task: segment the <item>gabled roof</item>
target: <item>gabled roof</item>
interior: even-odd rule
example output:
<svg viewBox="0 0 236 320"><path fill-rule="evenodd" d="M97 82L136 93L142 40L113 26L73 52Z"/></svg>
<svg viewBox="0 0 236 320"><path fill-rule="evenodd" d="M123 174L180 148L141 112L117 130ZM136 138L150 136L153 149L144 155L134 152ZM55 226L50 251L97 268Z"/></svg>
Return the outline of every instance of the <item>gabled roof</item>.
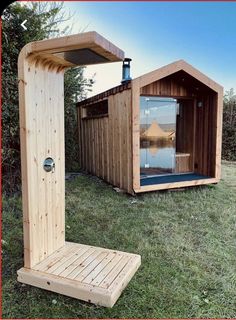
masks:
<svg viewBox="0 0 236 320"><path fill-rule="evenodd" d="M131 88L141 88L146 86L152 83L172 75L180 71L183 71L217 93L223 93L223 87L189 64L183 60L179 60L160 68L136 78L124 84L119 85L106 91L96 95L77 103L77 107L88 105L104 99L110 96Z"/></svg>
<svg viewBox="0 0 236 320"><path fill-rule="evenodd" d="M138 85L139 87L143 87L149 84L159 80L177 72L182 70L196 79L213 90L217 92L221 92L223 89L223 87L189 64L185 61L183 60L179 60L160 68L153 71L145 74L139 77L132 80L133 85Z"/></svg>

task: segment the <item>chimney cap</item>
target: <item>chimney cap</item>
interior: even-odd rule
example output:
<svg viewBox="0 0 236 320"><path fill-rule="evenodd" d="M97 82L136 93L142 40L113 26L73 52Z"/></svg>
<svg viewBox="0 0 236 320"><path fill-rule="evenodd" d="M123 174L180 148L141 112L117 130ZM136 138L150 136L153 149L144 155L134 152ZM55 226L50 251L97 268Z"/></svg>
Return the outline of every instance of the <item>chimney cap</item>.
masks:
<svg viewBox="0 0 236 320"><path fill-rule="evenodd" d="M129 62L133 60L130 58L126 58L122 61L125 62Z"/></svg>

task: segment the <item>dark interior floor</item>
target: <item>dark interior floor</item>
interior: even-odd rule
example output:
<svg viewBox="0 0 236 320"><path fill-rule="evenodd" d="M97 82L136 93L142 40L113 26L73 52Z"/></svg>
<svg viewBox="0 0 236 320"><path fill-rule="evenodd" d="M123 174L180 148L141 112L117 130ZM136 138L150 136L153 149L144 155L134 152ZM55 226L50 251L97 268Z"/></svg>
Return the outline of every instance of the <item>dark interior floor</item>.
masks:
<svg viewBox="0 0 236 320"><path fill-rule="evenodd" d="M158 184L170 183L175 182L187 181L205 179L210 178L210 177L195 173L189 173L187 174L178 174L166 175L151 177L146 178L142 178L140 181L140 185L143 186Z"/></svg>

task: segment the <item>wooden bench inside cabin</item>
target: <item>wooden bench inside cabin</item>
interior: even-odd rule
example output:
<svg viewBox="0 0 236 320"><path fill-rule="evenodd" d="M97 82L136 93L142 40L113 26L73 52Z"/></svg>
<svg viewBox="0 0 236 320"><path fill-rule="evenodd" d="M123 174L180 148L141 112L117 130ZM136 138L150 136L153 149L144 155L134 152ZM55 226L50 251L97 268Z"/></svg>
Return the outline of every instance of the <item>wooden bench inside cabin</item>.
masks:
<svg viewBox="0 0 236 320"><path fill-rule="evenodd" d="M176 162L175 173L183 173L190 172L190 158L191 154L189 153L176 152Z"/></svg>

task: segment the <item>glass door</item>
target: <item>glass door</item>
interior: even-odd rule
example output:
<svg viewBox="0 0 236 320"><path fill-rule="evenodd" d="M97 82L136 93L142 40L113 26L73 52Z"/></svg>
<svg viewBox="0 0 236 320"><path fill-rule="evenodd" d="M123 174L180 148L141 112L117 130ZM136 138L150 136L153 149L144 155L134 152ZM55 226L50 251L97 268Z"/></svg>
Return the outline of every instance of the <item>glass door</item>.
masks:
<svg viewBox="0 0 236 320"><path fill-rule="evenodd" d="M175 172L176 160L176 121L177 103L176 99L169 98L153 97L141 96L140 99L140 172L141 178L144 177L159 175L170 174Z"/></svg>

